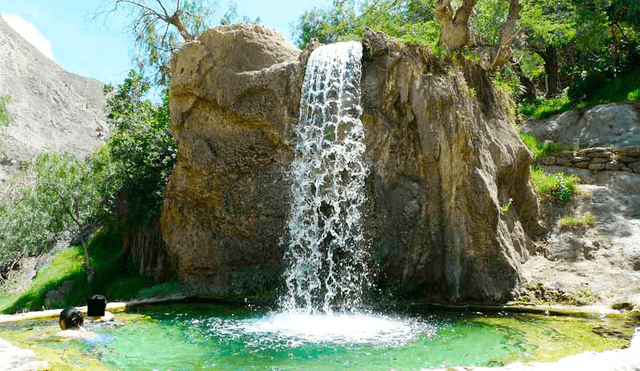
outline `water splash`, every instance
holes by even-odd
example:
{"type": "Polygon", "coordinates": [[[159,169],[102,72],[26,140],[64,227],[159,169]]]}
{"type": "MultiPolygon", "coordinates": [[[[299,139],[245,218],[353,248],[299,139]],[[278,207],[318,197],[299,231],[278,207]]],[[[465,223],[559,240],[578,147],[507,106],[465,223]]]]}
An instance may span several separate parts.
{"type": "MultiPolygon", "coordinates": [[[[394,347],[406,345],[418,337],[431,338],[437,333],[438,326],[435,321],[420,317],[389,315],[370,313],[343,313],[315,314],[296,312],[272,312],[263,316],[239,319],[210,318],[205,320],[204,327],[211,336],[215,336],[225,339],[241,339],[246,347],[254,349],[269,349],[302,347],[310,344],[339,345],[366,344],[376,347],[394,347]]],[[[189,325],[198,325],[193,322],[189,325]]]]}
{"type": "Polygon", "coordinates": [[[367,254],[363,248],[364,242],[361,224],[361,207],[364,201],[364,182],[369,169],[364,159],[364,129],[361,121],[360,90],[362,45],[356,41],[322,46],[312,53],[308,62],[302,91],[299,123],[295,130],[297,140],[293,170],[294,181],[292,189],[294,198],[288,224],[290,243],[285,253],[285,278],[287,293],[281,299],[281,305],[286,310],[299,310],[331,312],[333,306],[355,307],[361,304],[363,289],[369,284],[367,272],[367,254]]]}

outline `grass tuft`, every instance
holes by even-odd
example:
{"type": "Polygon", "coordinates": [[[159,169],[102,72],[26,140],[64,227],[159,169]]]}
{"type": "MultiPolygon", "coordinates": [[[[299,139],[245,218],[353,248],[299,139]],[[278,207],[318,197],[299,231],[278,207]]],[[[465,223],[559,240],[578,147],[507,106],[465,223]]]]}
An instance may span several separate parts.
{"type": "Polygon", "coordinates": [[[594,223],[594,217],[589,212],[585,215],[580,217],[576,217],[564,216],[559,219],[560,227],[562,228],[581,227],[585,227],[594,223]]]}

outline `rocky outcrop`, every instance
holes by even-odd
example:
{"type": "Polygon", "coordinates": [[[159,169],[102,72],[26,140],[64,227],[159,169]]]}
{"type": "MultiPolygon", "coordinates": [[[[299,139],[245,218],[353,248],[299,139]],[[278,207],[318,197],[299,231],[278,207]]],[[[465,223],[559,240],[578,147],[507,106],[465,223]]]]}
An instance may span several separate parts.
{"type": "Polygon", "coordinates": [[[0,359],[3,359],[0,363],[0,371],[13,371],[17,370],[26,371],[31,371],[44,370],[49,368],[48,362],[38,360],[37,356],[32,350],[19,348],[12,345],[8,342],[0,338],[0,359]]]}
{"type": "Polygon", "coordinates": [[[290,46],[282,36],[271,29],[260,25],[231,25],[206,31],[196,42],[185,45],[174,58],[172,69],[171,104],[172,130],[178,141],[178,161],[166,190],[161,223],[168,254],[182,279],[216,288],[225,293],[253,294],[274,288],[280,277],[282,262],[282,241],[290,199],[290,184],[285,179],[285,168],[294,160],[290,140],[291,129],[297,122],[301,80],[302,76],[298,59],[300,51],[290,46]]]}
{"type": "Polygon", "coordinates": [[[509,113],[510,103],[494,86],[486,73],[476,64],[469,62],[441,62],[427,49],[401,45],[378,34],[370,34],[365,37],[366,55],[372,56],[364,63],[362,84],[364,113],[363,118],[367,132],[367,150],[372,162],[371,195],[373,212],[369,224],[374,231],[374,263],[384,281],[399,283],[407,290],[412,283],[414,292],[429,301],[498,301],[507,299],[519,280],[519,266],[528,258],[531,242],[527,235],[539,232],[537,199],[529,182],[531,155],[519,138],[509,113]]]}
{"type": "MultiPolygon", "coordinates": [[[[528,257],[531,241],[527,235],[539,232],[537,200],[528,180],[532,157],[516,133],[507,98],[498,92],[485,72],[474,62],[439,61],[427,48],[405,46],[380,34],[368,34],[363,41],[365,48],[362,88],[367,154],[371,162],[365,228],[372,245],[372,264],[380,287],[429,301],[499,301],[508,299],[520,280],[519,267],[528,257]]],[[[183,279],[211,286],[225,293],[254,294],[274,288],[280,278],[286,219],[290,206],[290,182],[284,173],[293,160],[291,129],[297,122],[302,72],[299,51],[287,45],[282,37],[264,26],[234,25],[207,31],[197,42],[187,44],[175,57],[172,68],[171,105],[172,128],[178,141],[178,162],[166,190],[161,223],[168,253],[183,279]]]]}
{"type": "Polygon", "coordinates": [[[9,113],[13,118],[13,124],[0,128],[0,137],[4,143],[0,159],[0,180],[6,179],[19,164],[30,160],[45,151],[68,152],[79,157],[84,157],[104,142],[108,132],[105,101],[102,89],[103,85],[99,81],[69,73],[43,55],[16,32],[0,17],[0,95],[11,95],[11,101],[7,107],[9,113]]]}
{"type": "Polygon", "coordinates": [[[629,104],[623,104],[612,103],[605,105],[600,105],[587,109],[573,110],[562,113],[543,120],[528,120],[520,126],[521,131],[535,135],[541,141],[550,141],[570,147],[577,146],[581,148],[596,147],[608,147],[612,146],[619,147],[636,146],[640,145],[640,118],[636,106],[629,104]]]}

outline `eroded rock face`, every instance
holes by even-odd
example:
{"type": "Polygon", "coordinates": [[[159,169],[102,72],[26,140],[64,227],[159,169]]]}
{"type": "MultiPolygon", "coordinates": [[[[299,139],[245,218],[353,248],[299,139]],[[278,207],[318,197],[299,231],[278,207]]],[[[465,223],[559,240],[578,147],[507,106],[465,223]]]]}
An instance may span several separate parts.
{"type": "MultiPolygon", "coordinates": [[[[429,301],[499,301],[508,298],[520,280],[519,267],[528,257],[531,243],[527,235],[539,232],[537,200],[529,182],[531,155],[519,139],[508,113],[508,106],[479,66],[468,63],[439,62],[427,49],[405,46],[378,34],[367,34],[363,41],[365,52],[362,87],[367,153],[372,165],[368,183],[365,228],[372,243],[372,267],[381,286],[429,301]]],[[[179,158],[165,195],[162,224],[167,250],[183,279],[210,285],[222,292],[249,294],[274,287],[280,279],[286,222],[290,206],[290,182],[283,172],[293,160],[291,129],[297,122],[302,73],[297,50],[287,45],[281,36],[263,26],[231,25],[207,31],[198,42],[186,45],[174,59],[171,104],[172,127],[179,144],[179,158]]]]}
{"type": "Polygon", "coordinates": [[[211,287],[225,293],[255,294],[260,290],[273,286],[280,276],[282,261],[281,239],[284,232],[290,197],[290,185],[284,179],[284,167],[292,162],[293,158],[289,135],[297,121],[300,92],[301,73],[298,58],[300,51],[292,47],[282,36],[271,29],[260,25],[230,25],[206,31],[197,42],[185,45],[175,58],[172,67],[171,106],[172,130],[178,141],[178,161],[166,190],[161,223],[169,257],[175,264],[181,278],[211,287]]]}
{"type": "Polygon", "coordinates": [[[13,121],[10,125],[0,128],[0,138],[3,143],[0,147],[0,181],[6,180],[18,169],[20,164],[29,162],[42,152],[68,152],[80,158],[84,157],[104,143],[109,133],[109,127],[107,121],[106,102],[103,93],[103,84],[96,80],[80,76],[66,71],[42,54],[15,31],[0,16],[0,95],[8,94],[12,98],[7,106],[7,110],[13,121]]]}
{"type": "Polygon", "coordinates": [[[505,101],[479,66],[467,63],[461,65],[439,63],[431,53],[422,48],[402,46],[377,34],[368,34],[364,41],[371,59],[364,63],[363,84],[364,121],[367,132],[367,150],[372,162],[371,196],[373,213],[369,225],[374,226],[374,263],[380,270],[382,280],[399,283],[406,290],[411,290],[409,283],[414,283],[413,292],[429,301],[498,301],[507,299],[519,280],[519,267],[528,257],[531,243],[527,235],[539,232],[537,200],[529,182],[531,155],[519,139],[505,101]],[[508,212],[502,208],[509,204],[508,212]]]}

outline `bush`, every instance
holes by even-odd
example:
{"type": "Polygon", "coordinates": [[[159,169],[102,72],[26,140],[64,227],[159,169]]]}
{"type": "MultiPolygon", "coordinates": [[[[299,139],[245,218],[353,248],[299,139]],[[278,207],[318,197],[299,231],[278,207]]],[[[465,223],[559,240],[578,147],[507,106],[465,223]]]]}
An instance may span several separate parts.
{"type": "Polygon", "coordinates": [[[521,114],[536,120],[541,120],[549,117],[553,115],[567,111],[575,107],[575,103],[570,99],[566,93],[565,93],[558,97],[546,99],[542,98],[538,98],[534,100],[526,100],[520,103],[518,107],[521,114]]]}
{"type": "Polygon", "coordinates": [[[571,150],[578,150],[577,146],[575,147],[567,147],[563,145],[548,141],[541,144],[534,135],[518,131],[520,137],[523,142],[532,153],[534,160],[536,161],[544,157],[552,156],[554,152],[560,151],[571,150]]]}
{"type": "Polygon", "coordinates": [[[7,109],[7,105],[11,100],[11,96],[7,95],[1,95],[0,98],[0,126],[5,126],[11,123],[12,123],[13,119],[10,114],[9,114],[7,109]]]}
{"type": "MultiPolygon", "coordinates": [[[[171,133],[168,109],[168,94],[165,95],[162,107],[141,98],[150,87],[138,73],[131,71],[125,82],[117,87],[113,96],[106,101],[112,112],[108,115],[115,127],[105,149],[109,152],[114,169],[113,188],[109,196],[112,202],[117,190],[126,195],[128,202],[128,222],[131,227],[147,227],[149,222],[160,215],[164,190],[177,158],[176,149],[177,144],[171,133]]],[[[107,92],[114,92],[113,87],[106,87],[107,92]]]]}
{"type": "Polygon", "coordinates": [[[572,196],[576,191],[576,185],[578,178],[576,175],[572,174],[557,173],[552,175],[547,174],[544,170],[536,167],[532,167],[531,172],[531,182],[539,196],[544,197],[549,197],[556,202],[566,203],[572,200],[572,196]]]}

